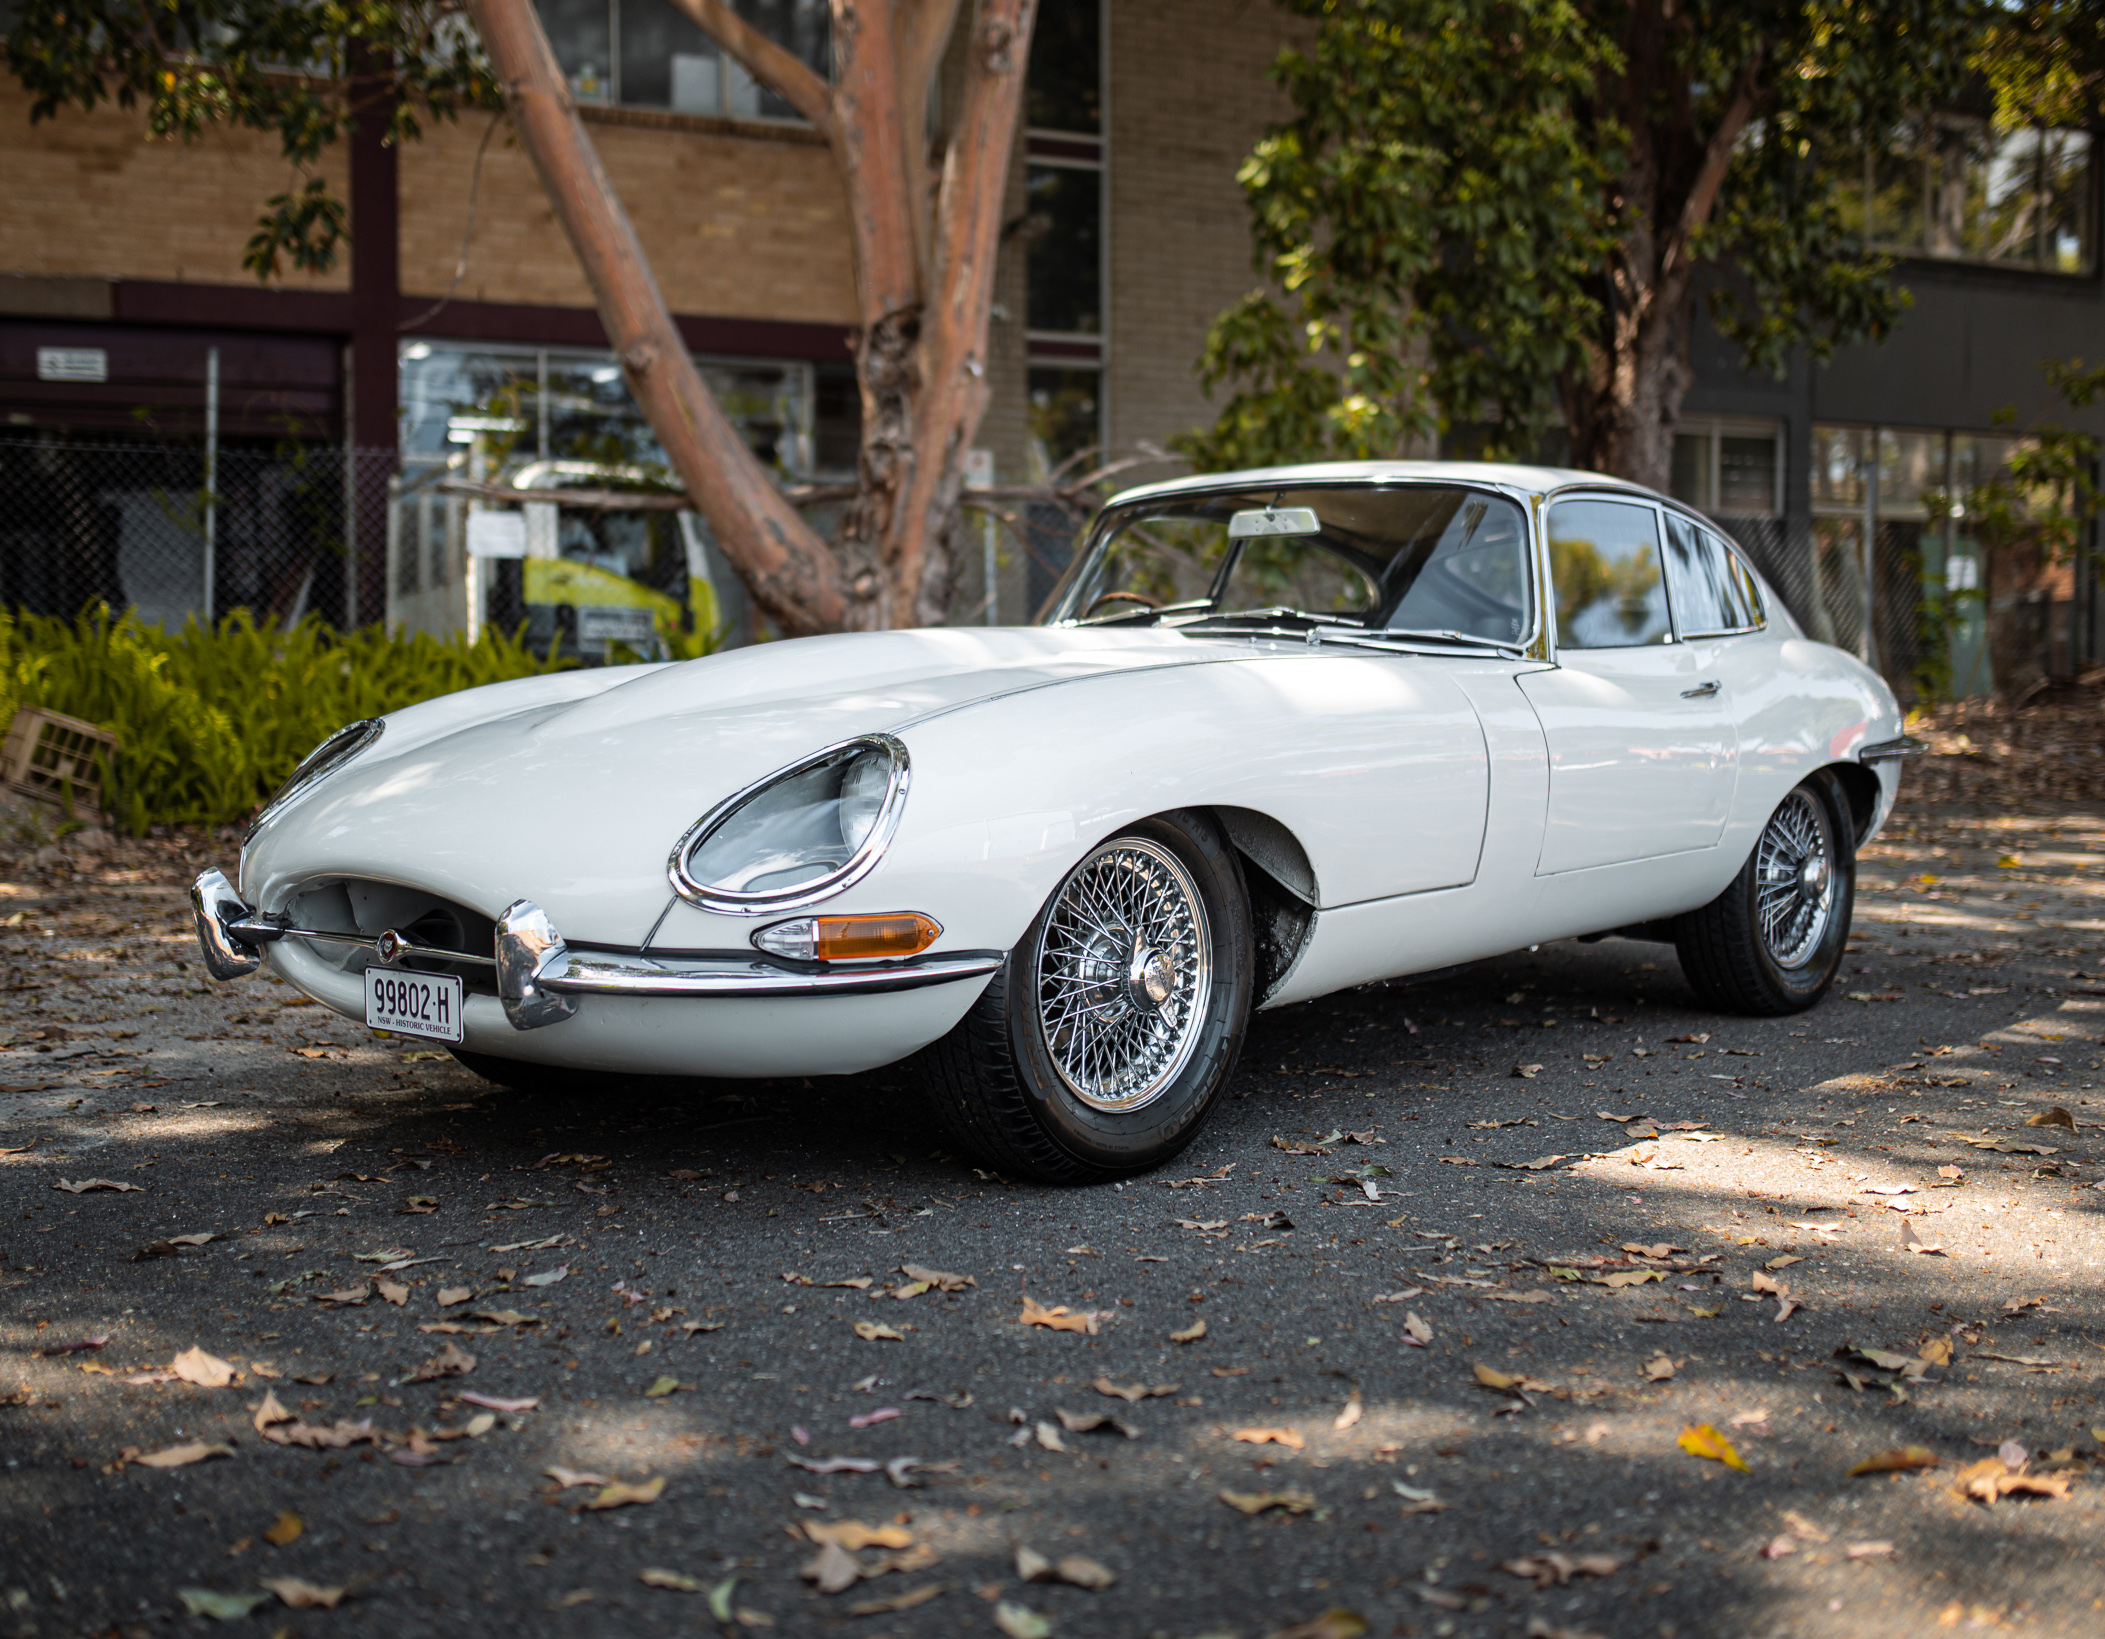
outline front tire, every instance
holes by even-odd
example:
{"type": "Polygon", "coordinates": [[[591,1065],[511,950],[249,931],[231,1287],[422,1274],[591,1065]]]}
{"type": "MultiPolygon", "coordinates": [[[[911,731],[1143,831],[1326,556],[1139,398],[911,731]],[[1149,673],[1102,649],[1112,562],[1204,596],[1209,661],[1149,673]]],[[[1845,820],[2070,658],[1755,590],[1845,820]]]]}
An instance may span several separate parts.
{"type": "Polygon", "coordinates": [[[1004,1174],[1053,1183],[1096,1183],[1145,1171],[1188,1146],[1236,1066],[1250,1010],[1255,972],[1253,930],[1239,864],[1231,847],[1208,817],[1188,810],[1137,822],[1094,847],[1063,880],[963,1021],[921,1055],[935,1115],[952,1145],[1004,1174]]]}
{"type": "Polygon", "coordinates": [[[1675,944],[1684,973],[1702,1001],[1722,1010],[1761,1016],[1785,1015],[1810,1009],[1827,993],[1840,969],[1853,913],[1855,861],[1849,804],[1831,776],[1817,775],[1794,788],[1768,820],[1740,872],[1716,901],[1677,920],[1675,944]]]}

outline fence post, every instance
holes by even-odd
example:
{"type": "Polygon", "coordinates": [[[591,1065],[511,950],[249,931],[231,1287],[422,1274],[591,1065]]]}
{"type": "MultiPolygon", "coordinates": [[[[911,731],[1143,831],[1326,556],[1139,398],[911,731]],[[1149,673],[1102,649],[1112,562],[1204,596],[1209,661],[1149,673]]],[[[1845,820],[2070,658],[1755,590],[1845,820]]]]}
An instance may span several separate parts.
{"type": "Polygon", "coordinates": [[[1874,428],[1867,433],[1867,450],[1862,465],[1864,487],[1863,544],[1861,559],[1861,629],[1859,656],[1867,665],[1877,666],[1877,652],[1873,627],[1876,609],[1876,591],[1874,577],[1878,472],[1877,451],[1878,431],[1874,428]]]}
{"type": "Polygon", "coordinates": [[[401,503],[401,481],[399,475],[390,474],[387,481],[388,497],[385,579],[387,590],[384,629],[391,634],[398,630],[398,622],[395,604],[400,577],[399,568],[402,550],[401,503]]]}
{"type": "Polygon", "coordinates": [[[219,433],[220,349],[215,345],[206,350],[204,488],[202,590],[202,607],[205,627],[210,628],[215,619],[217,475],[219,433]]]}

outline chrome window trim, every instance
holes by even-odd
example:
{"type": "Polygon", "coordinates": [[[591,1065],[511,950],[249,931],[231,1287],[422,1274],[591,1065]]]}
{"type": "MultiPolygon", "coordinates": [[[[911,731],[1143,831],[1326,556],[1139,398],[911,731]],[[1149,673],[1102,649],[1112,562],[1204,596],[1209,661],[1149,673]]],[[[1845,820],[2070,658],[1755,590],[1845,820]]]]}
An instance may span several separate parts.
{"type": "MultiPolygon", "coordinates": [[[[1394,489],[1428,487],[1467,490],[1496,496],[1518,506],[1524,517],[1544,498],[1520,487],[1473,478],[1406,475],[1392,477],[1356,475],[1283,480],[1272,489],[1394,489]]],[[[1105,520],[1114,508],[1206,499],[1212,496],[1263,490],[1266,486],[1245,476],[1241,481],[1154,494],[1144,487],[1131,501],[1126,494],[1113,496],[1097,513],[1070,564],[1041,607],[1041,612],[1058,606],[1066,594],[1071,580],[1103,537],[1105,520]]],[[[1484,640],[1522,649],[1529,658],[1547,658],[1547,610],[1542,598],[1546,587],[1539,563],[1528,587],[1534,600],[1529,628],[1516,641],[1484,640]]],[[[1033,623],[1075,629],[1082,623],[1072,618],[1056,622],[1034,619],[1033,623]]]]}
{"type": "Polygon", "coordinates": [[[729,915],[758,916],[801,909],[841,893],[868,875],[887,849],[898,826],[911,779],[910,757],[904,744],[890,734],[877,733],[857,736],[828,746],[775,771],[718,803],[683,833],[668,859],[668,878],[678,897],[705,910],[729,915]],[[770,893],[746,894],[723,890],[697,881],[688,870],[692,854],[741,806],[778,783],[803,772],[844,751],[859,747],[883,751],[891,760],[886,793],[870,835],[843,866],[821,879],[770,893]]]}

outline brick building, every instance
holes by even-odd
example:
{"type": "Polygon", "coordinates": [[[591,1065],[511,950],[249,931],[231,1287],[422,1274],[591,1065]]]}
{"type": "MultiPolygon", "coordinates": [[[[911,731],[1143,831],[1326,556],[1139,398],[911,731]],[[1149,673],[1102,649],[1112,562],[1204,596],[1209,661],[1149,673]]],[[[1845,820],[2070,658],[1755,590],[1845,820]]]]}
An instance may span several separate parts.
{"type": "MultiPolygon", "coordinates": [[[[434,128],[398,153],[366,140],[330,156],[331,182],[352,201],[354,248],[336,272],[258,287],[239,262],[262,201],[287,181],[273,139],[223,131],[191,148],[150,141],[137,114],[69,112],[31,128],[20,87],[0,75],[0,487],[31,498],[0,514],[0,599],[66,612],[94,594],[166,617],[233,605],[435,625],[518,612],[505,565],[465,576],[463,508],[431,479],[592,457],[602,468],[649,454],[569,250],[522,154],[485,115],[434,128]],[[219,506],[210,521],[170,517],[166,496],[197,487],[208,400],[215,414],[219,506]],[[304,562],[266,563],[268,536],[288,513],[337,519],[304,562]],[[82,467],[92,446],[147,450],[120,481],[82,467]]],[[[1991,468],[2008,447],[1996,411],[2045,412],[2039,361],[2101,352],[2097,164],[2085,133],[1990,134],[1982,120],[1946,116],[1867,165],[1863,207],[1870,232],[1902,254],[1916,304],[1895,339],[1777,381],[1742,377],[1730,352],[1701,328],[1674,488],[1747,539],[1815,629],[1907,670],[1915,586],[1965,584],[1964,532],[1925,530],[1921,494],[1991,468]]],[[[1208,415],[1191,369],[1208,322],[1254,282],[1236,168],[1281,104],[1264,71],[1298,24],[1261,0],[1044,0],[1009,200],[991,348],[995,402],[981,436],[1000,478],[1035,476],[1082,445],[1163,442],[1208,415]]],[[[788,480],[824,478],[852,467],[858,411],[849,348],[854,309],[840,189],[822,142],[660,0],[540,0],[551,39],[682,330],[754,445],[788,480]]],[[[827,61],[825,0],[739,0],[744,15],[819,68],[827,61]]],[[[2041,625],[2061,667],[2096,653],[2091,586],[2072,576],[2041,625]]],[[[1004,544],[996,613],[1025,619],[1057,564],[1052,539],[1036,563],[1004,544]]],[[[678,538],[662,520],[627,541],[597,537],[572,554],[631,569],[678,538]]],[[[985,618],[985,588],[972,565],[956,618],[985,618]]]]}

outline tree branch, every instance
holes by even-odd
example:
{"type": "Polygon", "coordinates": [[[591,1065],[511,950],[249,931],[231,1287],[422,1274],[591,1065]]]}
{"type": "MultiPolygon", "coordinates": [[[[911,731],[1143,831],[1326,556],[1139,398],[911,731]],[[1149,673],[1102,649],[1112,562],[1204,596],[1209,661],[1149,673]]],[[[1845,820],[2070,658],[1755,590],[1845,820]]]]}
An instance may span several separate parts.
{"type": "Polygon", "coordinates": [[[723,0],[671,0],[698,28],[751,73],[755,79],[793,106],[798,113],[831,141],[835,139],[832,92],[825,82],[797,57],[744,20],[723,0]]]}
{"type": "Polygon", "coordinates": [[[632,226],[581,122],[532,0],[467,0],[484,47],[502,85],[510,116],[593,291],[599,315],[632,393],[718,543],[761,607],[787,636],[839,629],[847,616],[837,563],[780,492],[703,382],[666,306],[632,226]]]}
{"type": "Polygon", "coordinates": [[[1680,214],[1659,261],[1662,278],[1677,272],[1696,231],[1709,221],[1726,178],[1736,146],[1760,102],[1756,87],[1764,52],[1759,45],[1737,76],[1725,111],[1711,137],[1680,214]]]}

